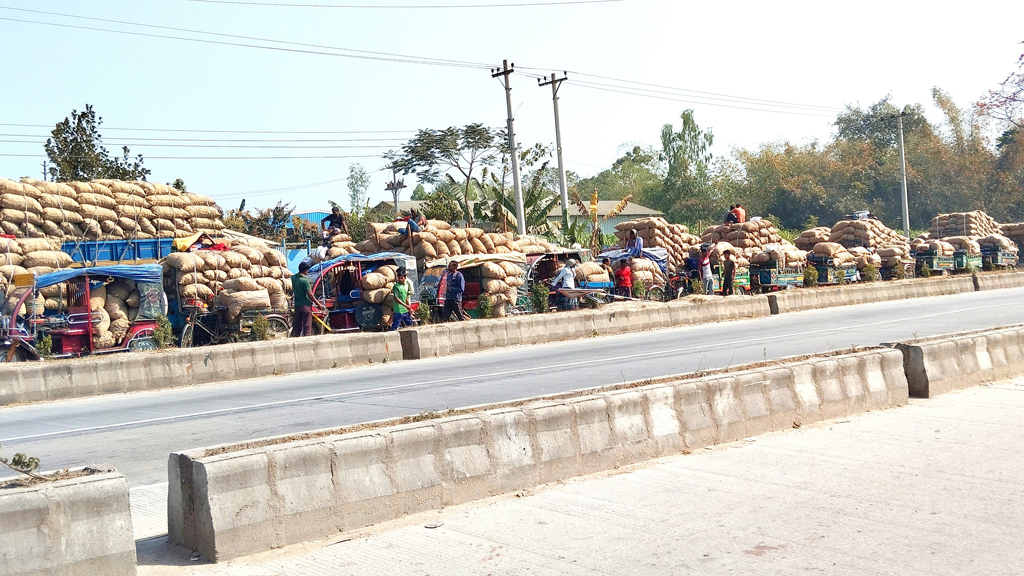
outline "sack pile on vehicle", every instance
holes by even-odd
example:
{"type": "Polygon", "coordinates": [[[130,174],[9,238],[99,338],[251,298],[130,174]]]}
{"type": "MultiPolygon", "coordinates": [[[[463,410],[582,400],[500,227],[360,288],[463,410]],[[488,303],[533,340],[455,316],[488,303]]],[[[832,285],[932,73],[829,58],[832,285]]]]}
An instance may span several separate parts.
{"type": "MultiPolygon", "coordinates": [[[[781,237],[771,221],[762,219],[741,223],[727,224],[706,228],[701,237],[701,242],[711,242],[715,244],[711,251],[711,259],[713,264],[719,262],[723,253],[727,249],[731,251],[735,258],[739,267],[747,267],[754,256],[763,252],[772,244],[783,248],[793,245],[781,237]]],[[[690,255],[697,255],[696,249],[691,248],[690,255]]]]}
{"type": "MultiPolygon", "coordinates": [[[[666,282],[665,276],[655,262],[651,260],[643,258],[633,258],[629,264],[632,274],[632,280],[634,287],[640,280],[647,289],[656,286],[664,286],[666,282]]],[[[621,265],[626,265],[626,261],[622,261],[621,265]]]]}
{"type": "Polygon", "coordinates": [[[4,233],[21,238],[39,238],[46,237],[63,240],[108,240],[183,237],[199,232],[215,233],[225,228],[221,220],[221,213],[212,199],[202,195],[182,192],[170,186],[146,182],[128,182],[116,180],[59,183],[23,178],[20,183],[0,178],[0,228],[4,233]]]}
{"type": "Polygon", "coordinates": [[[508,306],[514,305],[518,298],[519,289],[525,282],[525,269],[520,265],[510,262],[486,262],[481,265],[481,293],[486,293],[490,298],[493,304],[493,315],[498,317],[505,316],[508,306]]]}
{"type": "Polygon", "coordinates": [[[608,274],[600,263],[592,261],[582,263],[577,266],[575,274],[575,279],[577,283],[581,282],[600,283],[607,283],[611,281],[608,274]]]}
{"type": "Polygon", "coordinates": [[[816,244],[830,241],[832,228],[828,227],[815,227],[802,232],[800,236],[795,240],[794,244],[798,249],[806,251],[811,251],[816,244]]]}
{"type": "Polygon", "coordinates": [[[68,267],[72,262],[72,258],[60,250],[60,242],[49,238],[20,238],[16,239],[0,238],[0,287],[5,286],[11,283],[15,275],[26,274],[41,275],[68,267]]]}
{"type": "Polygon", "coordinates": [[[759,264],[774,261],[785,267],[794,268],[803,268],[806,264],[807,251],[798,248],[790,244],[777,244],[770,245],[763,251],[753,255],[750,259],[750,263],[755,264],[759,264]]]}
{"type": "Polygon", "coordinates": [[[951,256],[955,254],[956,249],[951,243],[941,240],[918,237],[911,241],[911,251],[919,254],[935,256],[951,256]]]}
{"type": "MultiPolygon", "coordinates": [[[[877,268],[881,266],[883,259],[881,255],[868,248],[861,246],[854,246],[847,249],[854,257],[858,270],[862,270],[869,266],[877,268]]],[[[895,252],[895,250],[886,248],[885,250],[891,252],[895,252]]]]}
{"type": "Polygon", "coordinates": [[[907,238],[884,225],[879,219],[859,219],[857,220],[842,220],[832,225],[829,241],[839,243],[847,247],[860,246],[871,248],[882,248],[906,246],[910,243],[907,238]]]}
{"type": "Polygon", "coordinates": [[[1017,253],[1020,250],[1015,242],[1004,234],[994,234],[979,238],[976,241],[982,249],[989,248],[1009,252],[1017,253]]]}
{"type": "Polygon", "coordinates": [[[895,267],[905,260],[909,258],[912,248],[910,244],[906,243],[902,243],[876,249],[876,253],[880,258],[880,265],[884,267],[895,267]]]}
{"type": "Polygon", "coordinates": [[[945,238],[959,236],[973,236],[980,237],[1000,233],[1000,225],[985,212],[979,210],[970,212],[959,212],[940,214],[931,220],[929,231],[933,237],[945,238]]]}
{"type": "MultiPolygon", "coordinates": [[[[326,256],[323,260],[329,260],[343,255],[359,253],[358,249],[356,249],[356,245],[348,234],[338,233],[329,238],[329,245],[326,256]]],[[[316,252],[313,252],[313,264],[322,261],[316,257],[316,252]]]]}
{"type": "Polygon", "coordinates": [[[645,247],[664,247],[668,253],[668,266],[673,269],[683,264],[692,246],[698,246],[701,242],[700,237],[690,233],[687,226],[680,224],[671,224],[661,217],[647,217],[619,223],[615,225],[615,233],[619,240],[619,248],[626,248],[630,230],[636,230],[637,236],[642,239],[645,247]]]}
{"type": "Polygon", "coordinates": [[[812,251],[815,255],[822,257],[832,258],[835,265],[840,266],[855,263],[857,259],[846,247],[841,244],[834,242],[823,242],[815,245],[812,251]]]}
{"type": "Polygon", "coordinates": [[[382,223],[366,223],[366,240],[353,245],[356,251],[363,254],[373,254],[381,252],[398,252],[413,255],[418,259],[428,260],[466,254],[495,254],[516,252],[530,254],[559,251],[559,247],[541,238],[526,235],[521,237],[512,233],[487,232],[479,228],[464,228],[452,227],[447,221],[429,220],[421,232],[415,232],[411,235],[398,233],[399,227],[406,225],[402,222],[382,223]]]}
{"type": "Polygon", "coordinates": [[[1000,231],[1002,235],[1019,244],[1024,244],[1024,223],[1011,223],[1007,224],[1000,225],[1000,231]]]}
{"type": "Polygon", "coordinates": [[[276,310],[288,309],[288,295],[291,291],[290,272],[283,254],[255,240],[250,246],[244,240],[235,240],[228,251],[202,250],[194,252],[176,252],[160,260],[164,270],[164,288],[169,293],[176,294],[180,301],[198,300],[204,303],[225,306],[228,310],[230,320],[234,320],[242,310],[272,308],[276,310]]]}
{"type": "Polygon", "coordinates": [[[978,237],[960,236],[942,237],[942,241],[952,245],[955,252],[965,253],[970,256],[976,256],[981,254],[981,247],[976,238],[978,237]]]}

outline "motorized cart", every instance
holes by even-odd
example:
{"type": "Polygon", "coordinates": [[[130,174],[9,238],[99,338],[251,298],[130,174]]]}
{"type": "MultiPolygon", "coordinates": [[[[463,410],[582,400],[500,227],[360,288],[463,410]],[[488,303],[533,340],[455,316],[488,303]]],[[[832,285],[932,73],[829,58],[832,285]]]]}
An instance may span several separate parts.
{"type": "Polygon", "coordinates": [[[994,248],[984,247],[982,250],[982,261],[981,265],[987,269],[994,268],[1016,268],[1018,264],[1018,253],[994,248]]]}
{"type": "Polygon", "coordinates": [[[2,309],[11,312],[3,317],[1,334],[4,344],[0,354],[7,360],[24,360],[41,358],[40,343],[49,335],[51,356],[56,358],[155,349],[156,345],[153,336],[158,326],[156,317],[167,313],[167,302],[161,283],[161,265],[114,265],[64,270],[38,276],[22,275],[15,279],[16,289],[11,291],[2,309]],[[112,327],[109,301],[99,296],[118,283],[133,302],[138,298],[138,305],[119,313],[125,317],[118,316],[119,330],[112,327]],[[57,310],[41,310],[38,304],[39,291],[59,284],[63,305],[57,310]],[[126,292],[129,287],[137,294],[126,292]]]}
{"type": "Polygon", "coordinates": [[[964,251],[959,251],[953,255],[954,267],[954,272],[959,273],[968,273],[982,269],[983,261],[982,255],[970,255],[964,251]]]}
{"type": "Polygon", "coordinates": [[[817,284],[822,285],[835,285],[856,282],[860,280],[860,275],[855,263],[845,264],[837,264],[834,258],[815,254],[811,254],[807,257],[810,265],[814,266],[818,274],[817,284]]]}
{"type": "Polygon", "coordinates": [[[478,318],[480,314],[478,309],[480,296],[487,293],[486,286],[488,280],[498,279],[497,269],[501,269],[505,279],[509,278],[508,271],[515,270],[516,286],[509,286],[509,290],[515,287],[515,300],[509,298],[506,302],[509,313],[523,313],[528,306],[528,293],[526,287],[527,262],[529,257],[518,253],[502,253],[498,254],[463,255],[455,256],[429,261],[424,274],[420,292],[421,304],[430,306],[432,321],[438,322],[444,320],[441,316],[447,290],[447,279],[445,272],[449,263],[456,262],[459,270],[464,276],[466,284],[462,302],[463,309],[470,317],[478,318]]]}
{"type": "Polygon", "coordinates": [[[761,263],[751,264],[749,268],[750,287],[753,292],[767,293],[802,286],[804,278],[804,270],[800,268],[787,267],[774,260],[769,260],[761,263]]]}
{"type": "Polygon", "coordinates": [[[919,252],[914,254],[916,262],[916,275],[920,276],[923,268],[927,267],[932,274],[937,274],[944,275],[949,274],[955,269],[954,260],[954,256],[943,256],[919,252]]]}
{"type": "Polygon", "coordinates": [[[314,296],[327,306],[325,312],[314,310],[313,334],[349,332],[363,330],[378,330],[384,327],[382,323],[385,316],[384,301],[372,302],[364,299],[363,277],[377,271],[382,267],[404,267],[414,288],[408,295],[414,311],[418,308],[420,299],[416,257],[395,251],[369,255],[355,254],[343,255],[312,266],[308,274],[314,296]]]}

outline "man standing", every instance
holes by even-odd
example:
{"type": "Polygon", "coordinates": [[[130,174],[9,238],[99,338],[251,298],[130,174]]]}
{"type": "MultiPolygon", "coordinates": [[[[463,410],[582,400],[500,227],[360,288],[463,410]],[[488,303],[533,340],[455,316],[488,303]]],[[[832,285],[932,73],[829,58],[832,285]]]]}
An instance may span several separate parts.
{"type": "Polygon", "coordinates": [[[722,265],[722,296],[734,295],[734,282],[736,271],[736,261],[732,259],[732,254],[730,250],[726,250],[723,254],[724,261],[722,265]]]}
{"type": "Polygon", "coordinates": [[[321,225],[324,231],[330,234],[325,234],[325,239],[331,237],[335,232],[332,231],[342,231],[346,234],[351,236],[347,227],[344,216],[339,207],[336,206],[332,208],[332,213],[321,220],[321,225]]]}
{"type": "Polygon", "coordinates": [[[634,259],[630,258],[625,262],[621,263],[617,271],[616,269],[615,275],[617,290],[617,295],[629,298],[632,296],[632,272],[631,265],[634,259]]]}
{"type": "Polygon", "coordinates": [[[405,267],[399,267],[396,272],[396,278],[392,290],[392,295],[394,300],[393,307],[393,318],[390,330],[394,331],[403,326],[413,326],[414,324],[411,314],[412,307],[409,298],[409,290],[407,282],[407,271],[405,267]]]}
{"type": "Polygon", "coordinates": [[[569,258],[565,265],[552,281],[552,286],[558,293],[557,300],[561,310],[575,309],[575,299],[567,297],[560,292],[561,289],[575,289],[575,275],[577,263],[575,259],[569,258]]]}
{"type": "Polygon", "coordinates": [[[446,281],[445,301],[442,311],[442,317],[443,321],[450,321],[452,314],[460,321],[468,320],[470,316],[462,309],[462,300],[465,289],[465,279],[463,274],[458,271],[458,263],[455,261],[449,261],[446,273],[445,271],[446,281]]]}
{"type": "Polygon", "coordinates": [[[700,271],[704,292],[706,294],[711,296],[714,292],[714,282],[710,260],[710,255],[708,247],[702,246],[700,249],[700,271]]]}
{"type": "Polygon", "coordinates": [[[325,307],[315,297],[311,289],[311,285],[306,275],[310,267],[308,262],[304,261],[299,264],[299,272],[291,277],[293,291],[294,307],[291,336],[295,337],[310,336],[312,328],[312,315],[311,307],[314,302],[321,308],[325,307]]]}

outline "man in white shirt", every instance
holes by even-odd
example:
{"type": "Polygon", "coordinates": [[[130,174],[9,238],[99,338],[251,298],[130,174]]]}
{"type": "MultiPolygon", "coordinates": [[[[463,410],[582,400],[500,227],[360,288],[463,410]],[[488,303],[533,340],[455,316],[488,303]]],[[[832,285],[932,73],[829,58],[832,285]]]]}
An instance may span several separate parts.
{"type": "MultiPolygon", "coordinates": [[[[577,263],[575,259],[570,258],[552,281],[552,286],[555,290],[564,289],[575,289],[575,275],[577,263]]],[[[559,291],[557,298],[559,309],[564,310],[575,309],[576,305],[576,299],[565,296],[559,291]]]]}

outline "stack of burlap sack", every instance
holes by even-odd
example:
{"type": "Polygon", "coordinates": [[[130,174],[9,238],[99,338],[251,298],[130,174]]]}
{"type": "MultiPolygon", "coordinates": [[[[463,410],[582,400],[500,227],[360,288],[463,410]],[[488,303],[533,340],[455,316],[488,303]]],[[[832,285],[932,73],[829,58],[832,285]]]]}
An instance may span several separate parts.
{"type": "Polygon", "coordinates": [[[224,229],[220,212],[211,198],[197,194],[183,193],[172,187],[148,182],[127,182],[115,180],[96,180],[89,182],[54,183],[25,178],[18,182],[0,178],[0,226],[4,233],[27,238],[47,237],[64,240],[115,240],[129,238],[184,237],[200,231],[212,233],[224,229]]]}
{"type": "MultiPolygon", "coordinates": [[[[654,261],[644,258],[633,258],[629,264],[632,274],[632,282],[635,287],[638,281],[642,281],[646,289],[654,286],[662,286],[666,285],[666,279],[664,274],[654,261]]],[[[623,260],[617,266],[625,266],[627,261],[623,260]]]]}
{"type": "Polygon", "coordinates": [[[795,241],[795,245],[798,249],[811,252],[816,244],[830,241],[832,230],[830,227],[816,227],[803,231],[795,241]]]}
{"type": "Polygon", "coordinates": [[[1012,223],[1008,224],[1004,224],[1000,226],[1000,231],[1003,236],[1018,244],[1024,244],[1024,223],[1012,223]]]}
{"type": "Polygon", "coordinates": [[[894,244],[888,246],[877,248],[876,253],[880,258],[880,265],[884,267],[895,267],[901,262],[909,258],[911,253],[912,248],[909,243],[903,242],[902,243],[894,244]]]}
{"type": "Polygon", "coordinates": [[[940,214],[931,220],[929,231],[932,237],[945,238],[959,236],[970,236],[981,237],[1000,233],[1000,225],[985,212],[979,211],[940,214]]]}
{"type": "MultiPolygon", "coordinates": [[[[748,222],[722,225],[706,228],[701,238],[702,242],[710,242],[714,244],[711,250],[711,259],[713,264],[718,263],[725,250],[730,250],[734,257],[739,267],[746,267],[755,256],[764,252],[771,246],[788,253],[795,249],[791,243],[783,239],[770,221],[762,219],[748,222]]],[[[698,253],[696,247],[691,247],[690,254],[695,257],[698,253]]],[[[789,259],[798,259],[794,257],[789,259]]]]}
{"type": "Polygon", "coordinates": [[[344,255],[359,253],[358,249],[350,236],[343,233],[337,233],[330,238],[328,248],[324,258],[319,258],[315,250],[311,256],[314,264],[322,261],[326,261],[344,255]]]}
{"type": "Polygon", "coordinates": [[[0,238],[0,285],[8,285],[16,274],[32,274],[37,276],[68,267],[72,262],[72,258],[60,250],[61,242],[48,238],[20,238],[16,239],[0,238]]]}
{"type": "Polygon", "coordinates": [[[462,228],[452,227],[449,223],[431,219],[421,232],[414,232],[411,237],[407,234],[399,234],[397,229],[405,223],[367,223],[365,240],[354,245],[357,252],[365,254],[372,254],[382,252],[399,252],[412,255],[421,260],[428,260],[466,254],[495,254],[515,252],[529,254],[552,252],[559,250],[557,246],[541,238],[530,236],[519,236],[512,233],[486,232],[479,228],[462,228]]]}
{"type": "MultiPolygon", "coordinates": [[[[517,301],[520,287],[525,283],[525,267],[511,262],[486,262],[481,265],[481,292],[489,296],[493,304],[493,315],[499,317],[505,316],[508,308],[517,301]]],[[[579,276],[579,269],[576,274],[579,276]]]]}
{"type": "MultiPolygon", "coordinates": [[[[883,265],[883,257],[878,253],[869,248],[861,246],[855,246],[847,249],[854,257],[858,270],[862,270],[869,266],[877,268],[883,265]]],[[[894,252],[894,249],[885,248],[884,250],[888,252],[894,252]]],[[[893,261],[897,261],[897,257],[893,256],[893,261]]]]}
{"type": "Polygon", "coordinates": [[[288,309],[288,295],[291,291],[291,273],[286,266],[287,262],[283,254],[255,240],[250,246],[244,240],[235,240],[228,251],[206,250],[173,253],[161,260],[164,270],[164,288],[170,294],[176,294],[181,301],[196,300],[227,307],[229,320],[235,320],[242,310],[272,308],[276,310],[288,309]]]}
{"type": "Polygon", "coordinates": [[[635,230],[638,237],[642,239],[645,247],[664,247],[668,253],[668,266],[673,269],[682,264],[687,256],[692,246],[699,246],[702,240],[698,236],[691,234],[686,226],[681,224],[671,224],[661,217],[646,217],[616,224],[615,228],[620,248],[626,248],[630,231],[635,230]]]}
{"type": "Polygon", "coordinates": [[[949,237],[943,237],[942,241],[952,245],[955,252],[964,253],[970,256],[976,256],[981,254],[981,246],[977,241],[977,237],[969,236],[951,236],[949,237]]]}
{"type": "Polygon", "coordinates": [[[954,255],[956,248],[948,242],[941,240],[928,238],[923,235],[911,240],[911,252],[927,255],[940,256],[950,256],[954,255]]]}
{"type": "Polygon", "coordinates": [[[763,251],[753,255],[750,259],[750,264],[762,264],[771,261],[778,262],[782,267],[797,268],[803,268],[806,264],[807,252],[796,247],[790,244],[782,243],[767,246],[763,251]]]}
{"type": "Polygon", "coordinates": [[[575,280],[577,284],[581,282],[600,283],[606,283],[611,281],[608,274],[599,262],[592,261],[582,263],[577,266],[575,274],[575,280]]]}
{"type": "Polygon", "coordinates": [[[840,266],[855,263],[857,259],[846,247],[841,244],[834,242],[823,242],[815,245],[812,251],[815,255],[822,257],[832,258],[834,265],[840,266]]]}
{"type": "Polygon", "coordinates": [[[988,248],[1017,253],[1019,249],[1015,242],[1004,234],[992,234],[987,236],[979,238],[976,241],[982,249],[988,248]]]}
{"type": "Polygon", "coordinates": [[[882,248],[903,246],[909,243],[908,239],[897,232],[884,225],[879,219],[859,219],[857,220],[842,220],[832,225],[829,241],[842,244],[847,247],[860,246],[868,248],[882,248]]]}

